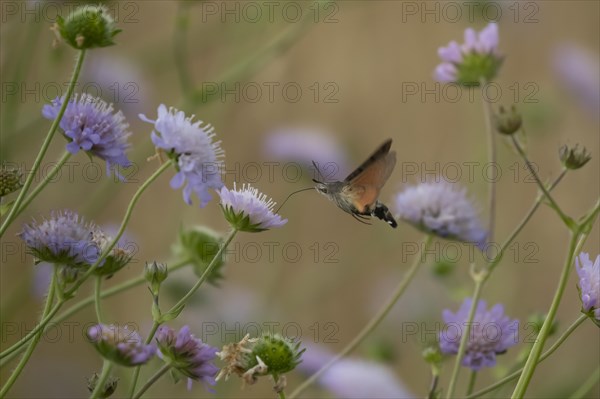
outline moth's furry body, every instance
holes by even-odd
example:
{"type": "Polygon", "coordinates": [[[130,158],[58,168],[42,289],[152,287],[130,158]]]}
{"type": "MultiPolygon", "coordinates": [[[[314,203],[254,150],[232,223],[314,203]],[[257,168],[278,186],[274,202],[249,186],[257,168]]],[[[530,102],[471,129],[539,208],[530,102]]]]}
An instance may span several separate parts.
{"type": "Polygon", "coordinates": [[[369,158],[343,181],[336,181],[327,183],[314,180],[316,190],[335,203],[339,208],[348,213],[361,222],[370,216],[374,216],[385,221],[394,228],[398,225],[386,205],[377,200],[380,190],[388,179],[396,163],[395,152],[389,152],[391,145],[390,139],[376,150],[374,154],[369,158]]]}

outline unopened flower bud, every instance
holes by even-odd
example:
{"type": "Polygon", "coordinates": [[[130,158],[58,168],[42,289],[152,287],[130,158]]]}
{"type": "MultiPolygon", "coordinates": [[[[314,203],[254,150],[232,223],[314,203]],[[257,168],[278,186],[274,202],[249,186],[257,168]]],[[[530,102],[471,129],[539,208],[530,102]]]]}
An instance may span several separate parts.
{"type": "Polygon", "coordinates": [[[76,9],[64,19],[60,16],[57,17],[57,29],[59,34],[68,44],[77,49],[88,49],[98,47],[106,47],[115,44],[112,38],[122,30],[116,29],[114,20],[110,15],[106,7],[99,5],[87,5],[76,9]]]}
{"type": "Polygon", "coordinates": [[[591,155],[585,147],[581,148],[576,144],[575,147],[569,148],[566,144],[559,149],[559,156],[561,161],[566,168],[574,170],[578,169],[582,167],[591,159],[591,155]]]}
{"type": "Polygon", "coordinates": [[[162,263],[153,262],[151,263],[146,263],[144,274],[146,279],[151,286],[152,290],[156,292],[161,283],[167,278],[168,274],[168,269],[166,264],[162,263]]]}
{"type": "Polygon", "coordinates": [[[0,171],[0,198],[10,193],[14,192],[18,190],[22,187],[22,181],[21,183],[22,174],[19,170],[13,169],[7,169],[6,167],[2,167],[0,171]]]}
{"type": "Polygon", "coordinates": [[[493,116],[493,122],[496,130],[500,133],[507,135],[511,135],[518,131],[521,127],[522,123],[522,119],[521,115],[513,105],[510,110],[511,111],[506,111],[502,105],[499,109],[499,113],[493,116]]]}

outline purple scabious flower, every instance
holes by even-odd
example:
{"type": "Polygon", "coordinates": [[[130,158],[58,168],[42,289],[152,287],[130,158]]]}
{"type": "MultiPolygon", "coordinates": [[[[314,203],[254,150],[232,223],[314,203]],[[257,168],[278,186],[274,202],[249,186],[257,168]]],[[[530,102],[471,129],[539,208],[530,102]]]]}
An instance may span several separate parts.
{"type": "Polygon", "coordinates": [[[211,362],[216,358],[218,349],[202,342],[191,333],[187,325],[180,329],[178,333],[173,329],[166,326],[161,326],[158,330],[156,336],[156,341],[161,355],[172,367],[190,379],[201,381],[211,385],[216,385],[215,376],[220,369],[211,362]]]}
{"type": "MultiPolygon", "coordinates": [[[[74,155],[81,150],[105,160],[108,174],[112,165],[118,165],[124,168],[128,167],[132,164],[127,157],[126,152],[130,146],[127,138],[132,134],[127,130],[129,126],[125,121],[124,116],[121,111],[114,113],[113,105],[107,103],[100,99],[84,93],[80,95],[76,95],[70,100],[59,125],[65,136],[71,140],[65,148],[74,155]]],[[[57,98],[50,104],[44,105],[42,113],[45,118],[53,120],[57,117],[63,102],[64,98],[57,98]]]]}
{"type": "Polygon", "coordinates": [[[412,224],[419,229],[427,233],[432,233],[444,238],[474,243],[481,249],[485,248],[487,233],[482,227],[475,207],[467,197],[465,189],[453,184],[444,181],[436,182],[431,181],[419,184],[415,186],[408,187],[396,196],[395,207],[397,217],[412,224]]]}
{"type": "Polygon", "coordinates": [[[486,26],[483,30],[478,33],[471,28],[467,28],[464,33],[464,42],[462,45],[453,40],[445,47],[439,47],[438,54],[442,61],[436,68],[434,74],[434,78],[440,82],[445,83],[458,83],[469,86],[477,86],[481,80],[490,81],[495,77],[503,59],[497,52],[499,41],[498,28],[496,24],[492,22],[486,26]]]}
{"type": "MultiPolygon", "coordinates": [[[[476,311],[470,331],[470,335],[462,365],[476,371],[484,367],[493,367],[496,363],[496,355],[505,353],[507,349],[518,342],[517,336],[519,328],[519,320],[511,320],[505,315],[503,306],[499,303],[487,311],[485,301],[479,300],[476,311]]],[[[445,354],[458,354],[462,333],[465,328],[472,301],[471,298],[466,298],[457,312],[453,313],[449,310],[444,310],[442,316],[446,326],[439,335],[441,352],[445,354]]]]}
{"type": "Polygon", "coordinates": [[[243,185],[242,189],[238,190],[234,181],[234,186],[233,190],[229,190],[224,186],[217,191],[221,199],[220,203],[225,216],[228,222],[236,229],[240,231],[253,232],[258,232],[273,228],[280,227],[287,223],[287,219],[282,219],[280,215],[276,214],[273,209],[276,204],[264,194],[260,193],[257,189],[245,184],[243,185]]]}
{"type": "Polygon", "coordinates": [[[191,204],[191,196],[192,192],[196,194],[200,201],[200,207],[205,207],[212,197],[209,193],[209,189],[220,189],[223,185],[221,178],[221,171],[223,164],[224,151],[220,147],[220,141],[213,141],[215,136],[213,127],[209,124],[201,126],[202,121],[192,122],[194,116],[186,117],[184,113],[171,107],[169,109],[162,103],[158,108],[158,116],[156,120],[151,120],[142,114],[138,115],[143,121],[155,124],[151,137],[155,146],[165,151],[168,156],[175,161],[178,173],[172,178],[170,184],[173,189],[178,189],[187,183],[183,191],[183,196],[186,203],[191,204]]]}
{"type": "Polygon", "coordinates": [[[578,285],[580,292],[582,304],[582,311],[585,313],[593,316],[597,322],[600,322],[600,255],[597,256],[594,262],[592,262],[588,253],[581,252],[575,260],[576,268],[579,278],[579,283],[578,285]]]}
{"type": "Polygon", "coordinates": [[[24,226],[23,230],[19,235],[25,242],[32,254],[40,261],[69,266],[88,266],[96,261],[100,254],[101,246],[96,239],[104,235],[95,224],[86,221],[73,211],[53,211],[51,217],[39,223],[35,221],[24,226]]]}
{"type": "Polygon", "coordinates": [[[140,335],[135,331],[129,330],[127,326],[96,324],[88,330],[87,335],[91,342],[102,356],[118,364],[129,367],[145,364],[154,356],[157,348],[153,345],[146,345],[140,335]]]}

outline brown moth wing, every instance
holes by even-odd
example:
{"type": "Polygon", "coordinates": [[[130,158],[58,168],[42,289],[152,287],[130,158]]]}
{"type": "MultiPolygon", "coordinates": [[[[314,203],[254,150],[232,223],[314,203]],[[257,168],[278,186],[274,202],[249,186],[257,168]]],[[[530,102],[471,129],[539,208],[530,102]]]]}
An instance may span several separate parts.
{"type": "Polygon", "coordinates": [[[388,154],[392,143],[392,139],[388,139],[378,148],[375,151],[371,156],[358,167],[349,175],[346,177],[345,182],[350,182],[358,176],[371,165],[371,164],[380,159],[385,155],[388,154]]]}

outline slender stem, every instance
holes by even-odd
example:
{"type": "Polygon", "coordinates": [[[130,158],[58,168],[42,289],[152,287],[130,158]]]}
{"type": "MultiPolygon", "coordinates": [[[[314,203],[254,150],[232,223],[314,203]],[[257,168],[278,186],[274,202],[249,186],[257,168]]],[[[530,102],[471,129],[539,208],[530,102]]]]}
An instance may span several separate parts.
{"type": "Polygon", "coordinates": [[[530,352],[522,373],[512,394],[512,398],[523,398],[537,366],[544,345],[547,338],[563,295],[570,273],[575,255],[575,251],[578,246],[579,233],[572,233],[565,263],[555,294],[545,320],[536,340],[530,352]]]}
{"type": "MultiPolygon", "coordinates": [[[[501,247],[499,253],[488,266],[489,273],[487,274],[486,279],[491,275],[491,271],[498,265],[502,258],[506,250],[512,242],[521,231],[539,207],[544,197],[543,195],[538,195],[536,200],[528,212],[525,216],[504,242],[501,247]]],[[[568,170],[565,167],[561,172],[559,176],[552,182],[548,188],[548,191],[552,191],[558,184],[566,174],[568,170]]]]}
{"type": "MultiPolygon", "coordinates": [[[[18,378],[26,365],[34,351],[42,336],[42,331],[38,331],[33,339],[30,343],[25,353],[0,392],[0,398],[4,398],[7,394],[18,378]]],[[[42,319],[49,313],[53,303],[57,286],[57,268],[55,265],[50,283],[45,305],[42,315],[42,319]]]]}
{"type": "Polygon", "coordinates": [[[534,178],[537,184],[547,199],[550,203],[553,209],[558,213],[560,217],[570,230],[573,228],[573,224],[570,218],[564,213],[556,202],[550,194],[544,184],[539,177],[535,169],[532,164],[529,160],[525,152],[516,138],[514,134],[511,137],[513,144],[525,162],[527,167],[534,178]]]}
{"type": "Polygon", "coordinates": [[[597,367],[596,369],[588,378],[570,397],[570,399],[583,399],[586,395],[596,384],[600,379],[600,367],[597,367]]]}
{"type": "Polygon", "coordinates": [[[210,275],[215,267],[219,262],[222,258],[223,253],[235,236],[239,230],[233,229],[230,233],[226,239],[224,243],[219,249],[219,250],[196,283],[170,310],[167,313],[173,312],[185,305],[185,304],[189,299],[198,289],[210,275]]]}
{"type": "Polygon", "coordinates": [[[80,50],[77,59],[76,63],[69,85],[58,114],[50,128],[35,160],[31,171],[28,176],[15,202],[0,229],[0,237],[3,235],[16,216],[16,212],[20,207],[40,167],[42,161],[47,151],[71,98],[86,54],[86,50],[80,50]]]}
{"type": "MultiPolygon", "coordinates": [[[[492,127],[491,118],[492,111],[490,102],[487,99],[483,92],[483,88],[487,82],[486,83],[483,79],[480,85],[482,89],[482,99],[486,129],[488,134],[488,161],[494,168],[497,163],[496,134],[492,127]]],[[[496,203],[496,177],[490,179],[488,185],[488,199],[489,203],[488,207],[489,211],[488,238],[487,238],[489,242],[493,242],[495,229],[496,203]]]]}
{"type": "MultiPolygon", "coordinates": [[[[133,399],[135,390],[139,377],[141,370],[141,364],[135,367],[132,378],[132,383],[131,383],[128,397],[133,399]]],[[[151,343],[154,336],[160,324],[158,321],[154,321],[149,334],[146,339],[145,344],[148,345],[151,343]]]]}
{"type": "Polygon", "coordinates": [[[181,89],[183,93],[183,97],[187,99],[194,88],[187,66],[187,61],[186,57],[188,53],[186,50],[187,38],[187,33],[189,26],[189,3],[185,2],[179,2],[177,10],[175,28],[173,38],[173,46],[175,66],[177,70],[181,89]]]}
{"type": "Polygon", "coordinates": [[[436,395],[435,394],[439,380],[439,374],[435,374],[433,375],[432,376],[432,380],[430,386],[429,393],[428,391],[427,399],[432,399],[436,398],[436,395]]]}
{"type": "MultiPolygon", "coordinates": [[[[539,362],[541,362],[554,353],[561,345],[582,323],[588,319],[587,315],[581,315],[577,320],[570,325],[567,329],[548,350],[541,355],[539,362]]],[[[524,368],[521,368],[491,385],[467,396],[466,399],[473,399],[488,393],[517,378],[520,376],[524,368]]]]}
{"type": "Polygon", "coordinates": [[[424,239],[419,253],[415,258],[412,265],[405,274],[390,298],[377,313],[368,323],[349,344],[345,346],[343,350],[329,361],[300,385],[289,395],[290,399],[296,398],[301,393],[309,386],[325,373],[331,366],[351,352],[362,343],[365,338],[378,326],[391,310],[405,291],[410,282],[412,281],[422,261],[422,255],[426,252],[432,241],[432,236],[428,235],[424,239]]]}
{"type": "Polygon", "coordinates": [[[99,398],[104,389],[104,386],[108,379],[113,365],[111,361],[104,359],[102,370],[100,376],[97,381],[95,388],[90,397],[90,399],[95,399],[99,398]]]}
{"type": "Polygon", "coordinates": [[[86,272],[73,286],[65,295],[68,297],[75,293],[75,292],[95,270],[101,263],[107,257],[118,242],[124,232],[129,221],[134,208],[143,193],[165,170],[171,166],[172,162],[171,159],[162,165],[141,185],[133,196],[127,208],[119,229],[117,233],[111,242],[96,261],[86,272]]]}
{"type": "Polygon", "coordinates": [[[14,217],[16,217],[22,213],[27,207],[36,197],[50,182],[56,175],[60,171],[62,167],[71,156],[72,154],[66,150],[56,164],[39,185],[25,198],[20,207],[16,212],[14,217]]]}
{"type": "MultiPolygon", "coordinates": [[[[286,396],[284,391],[282,387],[281,389],[277,389],[276,391],[278,395],[279,399],[286,399],[286,396]]],[[[280,378],[278,375],[274,374],[273,377],[275,385],[276,388],[280,380],[280,378]]]]}
{"type": "MultiPolygon", "coordinates": [[[[141,284],[146,281],[143,275],[124,282],[111,288],[101,292],[101,298],[107,298],[127,290],[133,287],[141,284]]],[[[95,295],[91,295],[71,307],[56,317],[55,322],[58,323],[66,319],[67,319],[81,310],[89,306],[95,302],[95,295]]],[[[4,365],[24,349],[24,344],[29,340],[27,339],[18,346],[15,344],[15,348],[11,347],[1,354],[2,362],[0,366],[4,365]]],[[[169,273],[173,272],[189,264],[192,260],[185,260],[169,268],[169,273]]],[[[44,323],[40,323],[30,334],[34,335],[41,327],[44,323]]]]}
{"type": "Polygon", "coordinates": [[[134,399],[138,399],[157,381],[171,368],[171,364],[165,364],[147,381],[133,397],[134,399]]]}
{"type": "Polygon", "coordinates": [[[102,323],[103,317],[102,319],[101,304],[101,296],[102,280],[102,276],[96,276],[95,286],[94,293],[95,310],[98,323],[102,323]]]}
{"type": "Polygon", "coordinates": [[[469,381],[467,388],[466,394],[467,396],[471,394],[474,388],[476,382],[477,376],[477,371],[472,370],[470,374],[469,381]]]}
{"type": "Polygon", "coordinates": [[[471,327],[479,300],[481,296],[482,288],[486,278],[475,278],[475,286],[470,309],[467,320],[465,323],[457,355],[455,360],[454,367],[451,377],[446,398],[450,399],[454,398],[454,394],[462,361],[464,357],[470,335],[471,327]]]}

